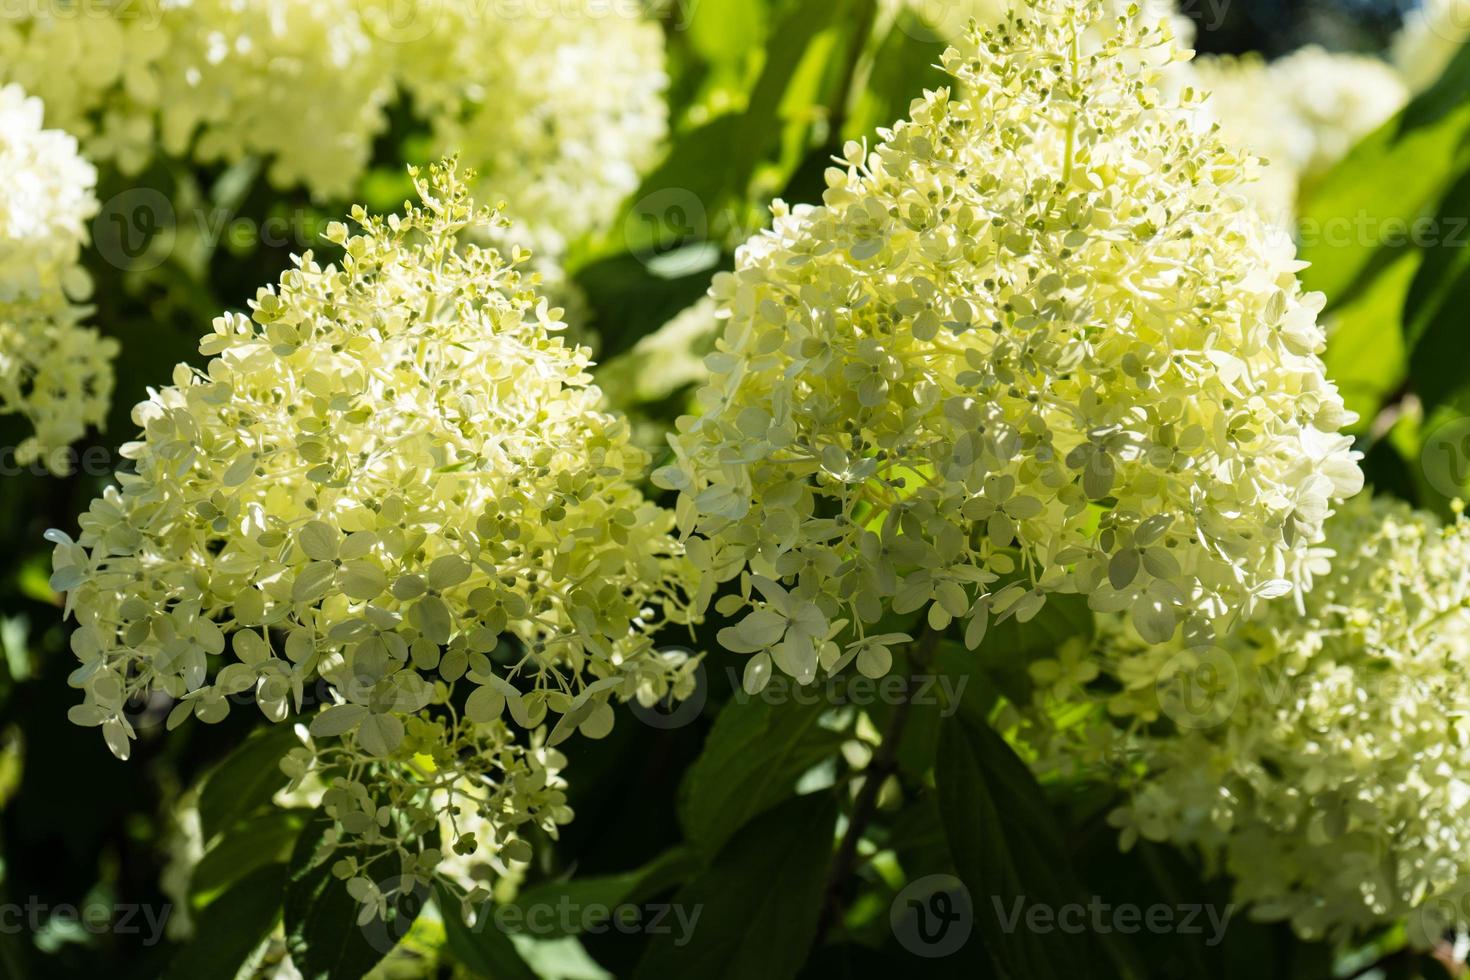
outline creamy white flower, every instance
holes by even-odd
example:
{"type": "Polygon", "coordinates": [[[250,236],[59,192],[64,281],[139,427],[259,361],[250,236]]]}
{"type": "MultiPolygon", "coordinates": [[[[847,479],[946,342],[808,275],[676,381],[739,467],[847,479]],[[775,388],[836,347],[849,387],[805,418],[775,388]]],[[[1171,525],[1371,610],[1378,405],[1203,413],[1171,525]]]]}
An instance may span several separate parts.
{"type": "Polygon", "coordinates": [[[398,73],[419,114],[430,121],[439,152],[455,154],[482,174],[482,197],[504,200],[520,231],[519,243],[549,255],[560,255],[568,241],[605,226],[657,157],[667,130],[663,33],[657,24],[596,0],[518,5],[509,10],[469,0],[448,0],[435,6],[426,36],[398,45],[398,73]]]}
{"type": "Polygon", "coordinates": [[[15,84],[0,86],[0,412],[24,414],[35,430],[17,449],[17,461],[24,465],[39,459],[53,472],[67,473],[70,461],[62,450],[84,434],[89,425],[102,425],[109,407],[113,380],[111,361],[117,350],[115,342],[80,324],[89,311],[73,303],[91,288],[78,260],[87,236],[87,222],[97,210],[95,169],[78,154],[77,140],[64,132],[43,128],[44,106],[15,84]]]}
{"type": "Polygon", "coordinates": [[[0,77],[19,82],[46,101],[55,124],[78,136],[93,160],[114,162],[125,174],[142,171],[159,145],[174,156],[196,155],[201,161],[236,160],[250,153],[270,159],[272,181],[280,187],[301,183],[319,193],[340,196],[351,192],[366,163],[374,135],[386,125],[383,108],[394,92],[390,51],[367,35],[354,0],[120,0],[89,4],[85,12],[46,5],[0,24],[0,77]]]}
{"type": "Polygon", "coordinates": [[[1391,48],[1392,61],[1410,90],[1417,93],[1428,88],[1437,80],[1470,35],[1470,0],[1423,0],[1405,14],[1403,28],[1394,38],[1391,48]]]}
{"type": "Polygon", "coordinates": [[[681,493],[679,516],[707,582],[740,577],[740,590],[720,610],[750,612],[720,637],[732,649],[753,654],[747,677],[758,687],[772,663],[802,680],[839,668],[869,644],[859,635],[844,653],[833,640],[844,627],[926,608],[934,629],[964,618],[970,643],[977,643],[991,614],[1029,619],[1054,591],[1084,592],[1097,610],[1127,610],[1146,635],[1162,641],[1181,629],[1196,644],[1295,577],[1332,504],[1362,485],[1341,427],[1349,418],[1321,363],[1320,296],[1301,294],[1293,250],[1241,200],[1245,160],[1211,134],[1195,132],[1179,108],[1158,104],[1151,65],[1171,60],[1167,30],[1117,20],[1091,56],[1080,53],[1082,32],[1101,29],[1099,5],[1042,0],[1021,19],[971,38],[944,59],[968,96],[929,92],[872,152],[850,145],[818,208],[775,206],[774,228],[745,245],[713,289],[727,323],[699,398],[703,416],[682,419],[672,443],[678,459],[654,480],[681,493]]]}
{"type": "MultiPolygon", "coordinates": [[[[1129,802],[1112,815],[1126,848],[1138,837],[1199,848],[1230,871],[1238,900],[1251,903],[1256,918],[1288,920],[1306,938],[1341,937],[1411,915],[1411,939],[1433,942],[1447,925],[1463,924],[1463,901],[1470,892],[1470,826],[1465,816],[1470,766],[1470,687],[1464,666],[1470,655],[1470,524],[1461,518],[1449,526],[1400,502],[1363,495],[1330,520],[1315,587],[1297,604],[1278,600],[1209,652],[1189,651],[1180,644],[1149,645],[1117,620],[1107,620],[1089,665],[1109,683],[1050,686],[1038,699],[1046,764],[1111,772],[1128,789],[1129,802]],[[1044,719],[1066,718],[1059,729],[1044,719]]],[[[1044,662],[1037,671],[1049,680],[1060,670],[1044,662]]]]}
{"type": "Polygon", "coordinates": [[[472,205],[458,175],[447,166],[416,182],[421,203],[386,218],[353,212],[360,234],[335,224],[327,236],[346,251],[341,265],[320,266],[310,252],[251,304],[252,314],[220,316],[199,349],[211,359],[203,371],[177,366],[172,381],[133,411],[142,436],[121,450],[135,464],[84,513],[78,540],[55,530],[53,587],[67,593],[66,611],[78,620],[70,643],[81,664],[70,679],[86,696],[70,713],[78,724],[100,726],[111,750],[126,758],[133,732],[123,708],[131,697],[158,689],[179,700],[168,721],[219,721],[231,711],[230,695],[249,691],[270,720],[301,710],[306,684],[325,679],[332,701],[311,719],[309,745],[294,758],[293,777],[320,779],[341,831],[330,844],[416,855],[425,874],[435,862],[421,843],[445,784],[465,780],[476,787],[482,816],[511,833],[529,819],[553,826],[569,817],[547,776],[560,765],[515,735],[554,723],[545,746],[576,732],[599,738],[613,725],[613,702],[689,695],[697,661],[653,650],[652,634],[663,622],[687,620],[688,564],[671,532],[674,516],[645,499],[637,487],[648,461],[590,383],[587,351],[564,343],[558,314],[521,279],[525,258],[463,243],[471,228],[504,220],[472,205]],[[392,799],[393,827],[362,821],[365,806],[392,799]]]}

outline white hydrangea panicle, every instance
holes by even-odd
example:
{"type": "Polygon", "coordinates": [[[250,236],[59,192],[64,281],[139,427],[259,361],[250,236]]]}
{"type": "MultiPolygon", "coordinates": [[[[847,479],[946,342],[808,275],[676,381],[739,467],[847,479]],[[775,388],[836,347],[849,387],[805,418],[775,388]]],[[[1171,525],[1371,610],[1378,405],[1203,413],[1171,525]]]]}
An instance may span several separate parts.
{"type": "Polygon", "coordinates": [[[16,462],[25,466],[40,459],[53,473],[66,474],[71,462],[64,450],[90,427],[103,425],[110,405],[117,343],[80,324],[89,311],[73,302],[87,293],[91,286],[79,260],[89,221],[97,210],[95,169],[79,155],[76,138],[57,130],[43,128],[44,106],[14,83],[0,87],[0,412],[22,414],[35,430],[16,450],[16,462]]]}
{"type": "Polygon", "coordinates": [[[210,162],[256,155],[269,160],[271,181],[280,188],[300,184],[321,195],[349,195],[368,162],[373,137],[386,126],[384,107],[394,93],[393,51],[368,34],[354,0],[109,0],[73,10],[65,4],[44,4],[0,26],[0,78],[17,81],[46,101],[54,123],[79,137],[92,160],[114,162],[125,175],[142,171],[160,145],[169,154],[210,162]]]}
{"type": "Polygon", "coordinates": [[[999,29],[974,33],[944,61],[969,96],[928,92],[872,153],[850,144],[842,167],[829,168],[823,207],[774,208],[774,227],[745,245],[712,289],[727,323],[699,398],[703,415],[682,419],[671,442],[677,457],[654,481],[680,493],[679,518],[710,599],[716,581],[740,578],[739,594],[722,599],[722,613],[748,612],[720,638],[733,651],[751,653],[746,681],[759,688],[773,664],[802,680],[851,662],[882,674],[893,635],[864,635],[885,614],[924,610],[936,630],[963,619],[968,643],[978,643],[991,616],[1032,617],[1052,592],[1083,592],[1098,611],[1127,610],[1141,631],[1159,642],[1181,630],[1198,645],[1259,601],[1291,589],[1334,502],[1359,490],[1362,478],[1341,427],[1349,418],[1321,363],[1320,295],[1301,293],[1293,251],[1240,198],[1244,158],[1156,97],[1152,64],[1170,60],[1167,30],[1119,18],[1093,55],[1080,54],[1080,34],[1097,24],[1098,4],[1041,0],[999,29]],[[857,634],[843,648],[835,639],[851,623],[857,634]]]}
{"type": "MultiPolygon", "coordinates": [[[[331,702],[309,724],[330,775],[342,759],[374,758],[406,780],[419,755],[464,779],[504,762],[480,757],[518,753],[501,730],[506,712],[521,731],[553,724],[547,746],[577,731],[596,738],[612,727],[614,702],[689,695],[697,660],[653,650],[653,634],[663,623],[689,620],[689,564],[673,532],[673,515],[644,498],[637,485],[649,463],[620,418],[600,411],[601,392],[589,383],[587,350],[565,344],[559,314],[530,288],[520,269],[526,258],[463,242],[472,227],[503,219],[474,205],[452,164],[415,177],[421,201],[386,219],[355,209],[358,234],[337,223],[327,237],[345,251],[340,264],[321,265],[310,252],[251,303],[252,315],[225,314],[200,342],[207,368],[176,367],[172,381],[133,411],[142,436],[121,450],[133,464],[82,516],[77,541],[56,530],[53,587],[66,593],[66,612],[77,619],[71,645],[81,663],[70,680],[86,694],[71,716],[82,725],[100,725],[112,751],[126,758],[133,733],[125,709],[130,698],[158,689],[179,700],[169,721],[223,719],[234,695],[251,692],[264,714],[276,722],[303,708],[307,686],[325,679],[331,702]]],[[[434,790],[447,774],[414,789],[434,790]]]]}
{"type": "Polygon", "coordinates": [[[97,211],[95,168],[80,155],[77,141],[67,133],[43,127],[46,109],[40,99],[29,95],[17,84],[0,87],[0,197],[0,302],[28,300],[58,292],[86,293],[86,281],[79,267],[80,251],[88,236],[88,223],[97,211]]]}
{"type": "Polygon", "coordinates": [[[567,243],[590,231],[604,228],[659,154],[668,127],[662,28],[626,6],[585,0],[547,4],[520,4],[504,9],[468,0],[448,0],[436,5],[423,36],[398,43],[398,74],[418,113],[430,122],[440,152],[456,154],[482,173],[484,197],[506,201],[520,233],[519,243],[548,255],[561,255],[567,243]]]}
{"type": "Polygon", "coordinates": [[[1299,187],[1322,176],[1361,139],[1396,113],[1407,102],[1408,92],[1392,68],[1374,56],[1329,52],[1313,44],[1269,63],[1257,56],[1207,56],[1193,60],[1183,78],[1210,94],[1198,109],[1204,125],[1218,123],[1224,138],[1267,160],[1259,179],[1250,185],[1250,195],[1268,218],[1284,226],[1292,222],[1299,187]]]}
{"type": "MultiPolygon", "coordinates": [[[[1023,8],[1024,4],[1011,0],[880,0],[879,9],[883,22],[890,22],[904,9],[911,11],[933,32],[934,39],[953,40],[961,39],[972,20],[983,28],[993,28],[1002,24],[1010,13],[1023,8]]],[[[1103,0],[1103,15],[1098,25],[1087,32],[1082,39],[1084,46],[1090,47],[1100,42],[1110,28],[1112,19],[1126,15],[1141,23],[1156,24],[1162,20],[1168,21],[1178,42],[1184,45],[1191,43],[1194,36],[1194,24],[1190,18],[1181,13],[1175,0],[1103,0]]],[[[930,39],[926,32],[919,37],[925,40],[930,39]]]]}
{"type": "Polygon", "coordinates": [[[0,81],[15,82],[46,103],[50,123],[76,136],[90,160],[115,162],[124,173],[137,173],[151,160],[158,135],[156,115],[163,93],[160,64],[171,42],[163,23],[163,0],[101,0],[74,4],[59,0],[55,3],[27,4],[23,13],[0,20],[0,81]]]}
{"type": "Polygon", "coordinates": [[[1429,88],[1443,73],[1470,35],[1470,0],[1422,0],[1405,13],[1403,27],[1393,40],[1391,47],[1391,60],[1411,92],[1417,93],[1429,88]]]}
{"type": "Polygon", "coordinates": [[[393,53],[370,34],[360,14],[360,0],[190,0],[167,8],[163,26],[172,40],[160,69],[167,95],[159,104],[160,135],[166,151],[177,156],[192,155],[201,162],[234,161],[248,154],[268,160],[270,181],[277,187],[304,186],[321,195],[340,199],[353,193],[370,159],[374,138],[387,126],[385,107],[394,95],[393,53]]]}
{"type": "Polygon", "coordinates": [[[1107,619],[1085,673],[1068,672],[1058,660],[1036,664],[1032,674],[1047,682],[1037,703],[1047,764],[1106,772],[1122,782],[1130,799],[1111,816],[1126,849],[1139,837],[1198,848],[1233,875],[1236,894],[1258,918],[1288,920],[1304,938],[1338,938],[1410,916],[1417,933],[1432,941],[1456,921],[1431,923],[1470,894],[1470,728],[1470,686],[1463,666],[1470,656],[1470,522],[1460,518],[1447,525],[1398,501],[1362,495],[1328,521],[1325,545],[1317,551],[1318,580],[1300,604],[1278,600],[1208,652],[1146,642],[1119,620],[1107,619]],[[1087,686],[1099,672],[1108,683],[1087,686]]]}
{"type": "Polygon", "coordinates": [[[16,449],[15,462],[23,467],[39,462],[55,475],[66,475],[72,470],[72,454],[66,450],[92,427],[102,428],[111,406],[114,383],[113,362],[120,348],[114,339],[101,336],[96,329],[80,324],[88,309],[57,300],[47,304],[0,304],[0,412],[22,414],[35,430],[16,449]]]}

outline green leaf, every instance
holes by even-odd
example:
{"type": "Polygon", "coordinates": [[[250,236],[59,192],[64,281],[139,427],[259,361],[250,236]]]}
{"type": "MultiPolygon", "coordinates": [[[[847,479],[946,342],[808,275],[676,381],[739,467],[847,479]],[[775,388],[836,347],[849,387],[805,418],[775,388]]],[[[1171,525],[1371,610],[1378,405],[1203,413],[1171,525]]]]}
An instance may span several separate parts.
{"type": "Polygon", "coordinates": [[[300,744],[290,725],[273,725],[260,728],[210,772],[200,792],[199,809],[203,840],[207,842],[239,820],[268,805],[275,792],[286,785],[288,778],[278,765],[289,750],[300,744]]]}
{"type": "Polygon", "coordinates": [[[828,706],[818,695],[800,699],[816,703],[803,704],[792,698],[775,705],[764,696],[748,698],[739,695],[722,709],[699,756],[686,775],[681,790],[680,819],[687,837],[706,855],[715,854],[736,831],[754,817],[792,796],[799,776],[838,750],[843,736],[819,724],[828,706]]]}
{"type": "Polygon", "coordinates": [[[717,856],[708,869],[673,897],[675,925],[670,932],[653,936],[633,976],[637,978],[697,977],[706,980],[757,978],[779,980],[795,977],[810,952],[822,903],[836,820],[836,803],[829,794],[817,794],[787,802],[741,830],[717,856]],[[680,923],[692,920],[692,928],[682,929],[680,923]]]}
{"type": "Polygon", "coordinates": [[[1462,49],[1437,83],[1417,97],[1396,116],[1359,143],[1301,202],[1299,223],[1303,244],[1300,257],[1312,264],[1301,276],[1308,289],[1325,291],[1331,305],[1343,303],[1392,262],[1397,253],[1413,247],[1411,225],[1430,212],[1449,186],[1470,166],[1470,48],[1462,49]]]}
{"type": "Polygon", "coordinates": [[[254,951],[269,935],[282,913],[282,890],[287,878],[286,865],[273,863],[256,868],[239,880],[198,915],[193,938],[173,959],[166,975],[170,980],[233,980],[237,972],[254,951]]]}
{"type": "Polygon", "coordinates": [[[969,891],[976,927],[999,971],[1018,978],[1086,977],[1090,953],[1085,938],[1058,930],[1043,933],[1026,928],[1026,909],[1043,904],[1052,908],[1087,900],[1070,867],[1062,834],[1040,787],[1022,761],[991,727],[963,710],[945,722],[941,732],[935,780],[942,822],[958,876],[969,891]],[[1020,920],[1012,920],[1019,907],[1020,920]]]}
{"type": "Polygon", "coordinates": [[[465,925],[461,916],[459,901],[441,885],[436,887],[435,898],[444,925],[446,947],[455,960],[477,975],[492,980],[536,980],[536,975],[520,956],[508,936],[498,928],[493,916],[493,908],[487,903],[473,927],[465,925]]]}
{"type": "Polygon", "coordinates": [[[1410,251],[1402,253],[1347,304],[1339,307],[1327,318],[1329,333],[1324,359],[1328,377],[1337,383],[1347,408],[1360,416],[1350,431],[1366,432],[1385,403],[1403,384],[1408,368],[1403,331],[1400,327],[1406,297],[1424,253],[1410,251]]]}
{"type": "Polygon", "coordinates": [[[221,835],[216,843],[206,851],[191,875],[189,888],[191,896],[206,899],[262,866],[278,862],[283,863],[289,858],[309,811],[275,809],[247,818],[221,835]]]}
{"type": "Polygon", "coordinates": [[[743,112],[727,114],[676,137],[666,158],[643,182],[631,199],[632,208],[621,225],[629,252],[645,252],[668,237],[656,220],[646,228],[636,216],[651,212],[658,219],[665,207],[649,209],[646,202],[681,201],[680,214],[704,228],[731,203],[743,203],[757,167],[782,132],[777,120],[784,97],[809,45],[844,13],[849,0],[789,4],[771,28],[764,64],[743,112]]]}
{"type": "MultiPolygon", "coordinates": [[[[613,908],[624,903],[641,903],[685,881],[696,869],[699,862],[693,851],[684,847],[675,847],[642,867],[622,874],[573,879],[534,886],[520,893],[513,902],[523,916],[535,907],[613,908]]],[[[578,934],[582,923],[580,918],[565,930],[557,928],[563,923],[553,918],[553,929],[537,934],[546,938],[578,934]]]]}
{"type": "MultiPolygon", "coordinates": [[[[346,890],[345,883],[331,874],[332,859],[315,866],[310,863],[326,831],[334,824],[330,817],[319,811],[307,824],[298,839],[291,858],[284,897],[284,919],[287,947],[293,962],[306,980],[359,980],[383,958],[407,930],[407,923],[399,923],[397,910],[390,903],[389,922],[373,921],[360,928],[356,922],[361,907],[346,890]]],[[[360,874],[376,881],[383,890],[399,874],[395,860],[385,856],[360,874]]]]}
{"type": "Polygon", "coordinates": [[[741,62],[761,43],[764,37],[767,14],[765,3],[751,0],[702,0],[689,8],[687,27],[689,43],[696,53],[709,62],[741,62]]]}
{"type": "Polygon", "coordinates": [[[1467,336],[1465,313],[1470,297],[1470,172],[1466,173],[1445,195],[1436,218],[1437,241],[1424,250],[1424,257],[1408,291],[1403,311],[1404,337],[1409,349],[1409,369],[1413,385],[1428,412],[1446,401],[1469,382],[1463,367],[1467,336]]]}
{"type": "MultiPolygon", "coordinates": [[[[653,332],[700,299],[708,290],[715,266],[709,263],[691,263],[690,269],[668,277],[658,274],[652,262],[628,253],[586,264],[576,272],[575,280],[596,312],[594,323],[600,339],[599,359],[604,362],[630,348],[642,337],[653,332]]],[[[662,221],[679,226],[673,233],[681,243],[703,238],[705,228],[688,223],[693,220],[686,210],[694,206],[677,194],[662,204],[652,201],[651,214],[638,213],[630,218],[633,222],[648,222],[650,228],[662,221]]],[[[716,251],[715,262],[721,261],[716,251]]]]}

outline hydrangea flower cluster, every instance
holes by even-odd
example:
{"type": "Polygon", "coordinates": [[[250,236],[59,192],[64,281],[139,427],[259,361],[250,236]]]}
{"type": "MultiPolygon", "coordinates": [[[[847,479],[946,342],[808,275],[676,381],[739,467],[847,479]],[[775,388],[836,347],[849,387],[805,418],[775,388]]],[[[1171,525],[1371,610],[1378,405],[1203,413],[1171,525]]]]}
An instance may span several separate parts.
{"type": "Polygon", "coordinates": [[[863,636],[862,625],[927,607],[933,629],[964,619],[968,643],[978,643],[992,615],[1031,618],[1054,591],[1084,592],[1098,611],[1127,610],[1143,635],[1162,642],[1182,627],[1193,644],[1209,643],[1216,625],[1304,581],[1311,544],[1335,501],[1358,491],[1362,479],[1341,427],[1349,418],[1321,363],[1320,296],[1300,292],[1293,254],[1239,198],[1246,161],[1212,135],[1196,133],[1183,112],[1157,105],[1148,64],[1169,34],[1121,18],[1094,55],[1079,54],[1079,37],[1098,16],[1099,5],[1041,0],[997,30],[975,33],[944,62],[970,96],[928,92],[872,153],[849,144],[844,168],[829,168],[823,207],[775,208],[775,228],[746,244],[712,289],[728,322],[699,399],[704,415],[680,419],[675,463],[654,473],[656,483],[680,491],[679,519],[709,598],[715,582],[740,576],[740,595],[722,600],[721,612],[750,611],[720,636],[726,647],[751,654],[746,681],[758,688],[774,665],[803,680],[857,658],[859,668],[882,674],[893,635],[863,636]],[[833,640],[848,621],[859,627],[844,651],[833,640]]]}
{"type": "Polygon", "coordinates": [[[494,196],[511,201],[511,211],[531,230],[521,237],[549,256],[561,243],[607,221],[656,156],[666,131],[662,32],[655,23],[614,14],[603,2],[517,5],[504,11],[473,0],[450,0],[410,11],[405,28],[402,5],[376,0],[95,0],[82,11],[61,2],[0,23],[0,81],[15,80],[53,106],[54,122],[81,138],[89,156],[135,174],[148,163],[157,144],[170,154],[209,162],[257,155],[271,160],[270,176],[277,187],[302,184],[318,194],[341,198],[352,193],[369,160],[373,139],[386,127],[385,107],[402,88],[434,130],[437,144],[481,169],[494,196]]]}
{"type": "Polygon", "coordinates": [[[1138,837],[1199,848],[1231,871],[1237,894],[1262,919],[1288,919],[1304,937],[1341,936],[1414,913],[1415,933],[1432,940],[1462,915],[1470,884],[1470,823],[1463,818],[1470,800],[1470,686],[1463,666],[1470,657],[1470,523],[1460,517],[1449,526],[1400,502],[1363,495],[1328,521],[1323,574],[1301,604],[1274,603],[1219,646],[1203,653],[1175,644],[1151,646],[1117,620],[1108,622],[1086,672],[1068,671],[1060,661],[1041,662],[1032,671],[1048,683],[1042,701],[1054,718],[1062,707],[1093,705],[1084,722],[1056,731],[1057,748],[1076,764],[1113,768],[1129,789],[1130,801],[1112,815],[1126,849],[1138,837]],[[1087,686],[1099,670],[1109,683],[1087,686]]]}
{"type": "Polygon", "coordinates": [[[524,235],[521,244],[548,255],[560,254],[567,241],[605,226],[657,156],[668,128],[663,33],[658,25],[597,0],[518,5],[511,12],[471,0],[449,0],[436,6],[423,37],[401,45],[399,73],[419,115],[431,122],[439,151],[457,153],[485,176],[484,194],[506,201],[524,235]]]}
{"type": "Polygon", "coordinates": [[[67,473],[71,461],[60,451],[106,419],[113,384],[112,363],[117,343],[80,324],[89,311],[73,303],[91,287],[78,261],[87,234],[87,222],[97,210],[95,169],[79,155],[76,139],[62,132],[43,128],[44,106],[14,84],[0,87],[0,259],[0,412],[24,414],[35,430],[17,449],[16,461],[24,466],[39,459],[53,472],[67,473]]]}
{"type": "Polygon", "coordinates": [[[335,199],[352,194],[370,159],[374,137],[386,127],[385,107],[394,94],[390,53],[366,30],[358,0],[190,0],[166,7],[162,27],[172,42],[161,63],[164,97],[158,102],[160,133],[165,151],[176,156],[192,155],[201,162],[234,161],[251,154],[270,160],[270,178],[277,187],[300,185],[335,199]]]}
{"type": "Polygon", "coordinates": [[[387,52],[368,36],[352,0],[250,0],[123,0],[77,8],[49,4],[0,25],[0,71],[42,97],[55,114],[53,121],[81,138],[88,154],[97,161],[114,161],[124,173],[136,173],[148,164],[158,143],[174,155],[197,154],[200,160],[237,159],[249,153],[270,157],[274,182],[282,186],[300,181],[318,193],[340,195],[350,192],[367,161],[373,135],[385,125],[382,109],[394,91],[387,52]]]}
{"type": "MultiPolygon", "coordinates": [[[[340,265],[321,265],[309,252],[251,303],[252,315],[225,314],[200,343],[208,368],[176,367],[172,383],[133,410],[143,435],[121,451],[134,464],[81,516],[78,541],[56,530],[52,587],[65,592],[79,666],[70,681],[86,693],[72,718],[99,727],[116,755],[129,755],[128,700],[157,689],[178,700],[168,722],[217,721],[250,696],[273,722],[318,701],[327,705],[310,720],[310,745],[288,759],[292,776],[320,775],[342,837],[370,850],[406,849],[445,808],[469,808],[501,830],[500,840],[458,839],[455,848],[504,848],[519,856],[515,827],[533,818],[550,828],[567,817],[550,747],[575,731],[597,738],[613,725],[612,702],[688,695],[696,663],[686,655],[655,652],[651,635],[663,622],[688,620],[688,564],[672,531],[673,515],[644,499],[636,485],[648,462],[620,419],[598,410],[601,393],[589,383],[587,350],[563,342],[559,313],[533,292],[520,269],[526,259],[463,242],[474,227],[504,219],[471,203],[464,179],[448,164],[415,179],[421,201],[386,219],[354,210],[360,233],[335,223],[327,236],[345,251],[340,265]],[[550,734],[528,747],[513,736],[555,722],[550,734]]],[[[432,866],[437,854],[418,855],[414,867],[432,866]]]]}
{"type": "Polygon", "coordinates": [[[161,63],[171,41],[161,26],[161,0],[107,0],[75,5],[60,0],[53,4],[27,5],[25,13],[0,19],[0,81],[16,82],[45,102],[51,123],[79,138],[88,157],[97,162],[115,161],[126,174],[140,171],[151,158],[157,133],[155,112],[162,99],[161,63]]]}
{"type": "MultiPolygon", "coordinates": [[[[1010,9],[1017,5],[1011,0],[880,0],[879,9],[885,20],[890,20],[905,8],[911,11],[941,39],[962,39],[972,20],[984,28],[995,28],[1004,22],[1010,9]]],[[[1180,13],[1176,0],[1102,0],[1103,15],[1097,27],[1083,37],[1083,47],[1091,47],[1090,42],[1098,42],[1111,27],[1112,20],[1120,16],[1132,17],[1141,23],[1156,23],[1162,19],[1168,19],[1177,41],[1183,44],[1191,43],[1194,32],[1193,20],[1180,13]]]]}
{"type": "Polygon", "coordinates": [[[1269,161],[1250,194],[1267,217],[1286,226],[1293,218],[1299,186],[1323,175],[1359,141],[1398,111],[1407,99],[1408,91],[1390,66],[1372,56],[1328,52],[1319,46],[1308,46],[1269,63],[1258,57],[1203,57],[1192,62],[1189,81],[1212,94],[1200,109],[1206,123],[1219,123],[1224,137],[1269,161]]]}
{"type": "Polygon", "coordinates": [[[1431,87],[1470,36],[1470,0],[1423,0],[1405,14],[1403,27],[1393,40],[1391,54],[1394,65],[1411,91],[1416,93],[1431,87]]]}

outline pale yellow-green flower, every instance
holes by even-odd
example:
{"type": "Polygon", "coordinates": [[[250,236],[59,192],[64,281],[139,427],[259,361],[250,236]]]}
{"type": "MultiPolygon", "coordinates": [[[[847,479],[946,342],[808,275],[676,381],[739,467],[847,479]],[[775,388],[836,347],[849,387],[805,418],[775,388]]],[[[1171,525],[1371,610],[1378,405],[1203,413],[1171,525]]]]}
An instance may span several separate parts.
{"type": "Polygon", "coordinates": [[[472,227],[503,220],[473,206],[457,173],[441,166],[416,181],[421,202],[385,219],[355,210],[359,234],[334,224],[327,237],[345,251],[339,264],[321,265],[310,252],[251,303],[252,315],[226,314],[200,342],[207,368],[176,367],[172,382],[133,411],[143,435],[121,451],[134,465],[81,516],[77,541],[56,530],[53,583],[77,621],[71,645],[81,663],[70,679],[86,696],[71,714],[79,724],[100,725],[112,751],[126,758],[132,731],[125,708],[133,696],[156,689],[180,700],[169,721],[223,719],[236,695],[250,695],[272,721],[303,709],[316,678],[326,680],[327,706],[309,722],[316,748],[294,764],[298,777],[315,770],[330,786],[328,806],[343,815],[372,787],[399,802],[402,822],[375,830],[339,815],[344,834],[372,847],[417,839],[437,793],[468,778],[482,792],[483,816],[513,829],[523,817],[502,814],[504,799],[543,792],[546,772],[511,736],[552,722],[548,746],[576,730],[599,737],[613,724],[612,702],[688,695],[696,662],[653,649],[652,632],[666,621],[686,621],[688,565],[672,532],[673,516],[645,499],[636,487],[649,460],[629,442],[624,421],[599,409],[601,393],[589,383],[588,352],[563,342],[559,317],[521,276],[523,260],[467,243],[472,227]]]}
{"type": "Polygon", "coordinates": [[[336,199],[352,194],[371,157],[373,140],[386,126],[385,106],[394,96],[393,55],[366,29],[359,0],[187,0],[165,5],[161,28],[171,40],[160,66],[162,93],[158,104],[160,136],[167,152],[208,162],[257,156],[269,161],[271,183],[278,187],[301,185],[336,199]]]}
{"type": "Polygon", "coordinates": [[[1112,774],[1126,787],[1129,799],[1112,817],[1126,847],[1139,837],[1198,848],[1234,876],[1236,896],[1260,919],[1287,919],[1305,938],[1342,937],[1410,915],[1411,939],[1433,942],[1447,925],[1462,924],[1470,885],[1470,681],[1470,524],[1461,518],[1448,526],[1399,502],[1363,495],[1330,520],[1315,587],[1298,604],[1280,599],[1209,651],[1190,651],[1181,644],[1150,645],[1116,619],[1108,619],[1089,662],[1107,681],[1089,688],[1086,674],[1064,690],[1050,686],[1039,700],[1042,717],[1071,719],[1057,730],[1043,722],[1046,764],[1112,774]]]}
{"type": "Polygon", "coordinates": [[[1100,12],[1096,4],[1043,0],[1003,28],[973,35],[944,59],[968,96],[929,92],[871,153],[851,144],[843,167],[830,169],[823,207],[774,207],[775,227],[746,244],[712,289],[728,324],[707,364],[713,376],[671,442],[678,458],[654,480],[681,493],[678,512],[708,600],[716,582],[739,577],[739,591],[718,608],[740,620],[720,634],[728,648],[751,654],[746,681],[758,688],[774,665],[801,680],[839,668],[876,642],[861,634],[886,614],[927,610],[933,629],[964,619],[968,642],[977,644],[991,615],[1031,618],[1052,592],[1083,592],[1098,611],[1126,611],[1144,634],[1162,642],[1179,629],[1197,645],[1260,601],[1294,589],[1333,502],[1357,491],[1362,479],[1341,427],[1349,418],[1321,363],[1320,295],[1301,293],[1292,251],[1240,197],[1246,161],[1212,135],[1195,131],[1185,109],[1156,103],[1151,64],[1169,60],[1167,31],[1119,19],[1089,55],[1079,43],[1100,12]],[[854,626],[859,634],[843,650],[836,638],[854,626]]]}

